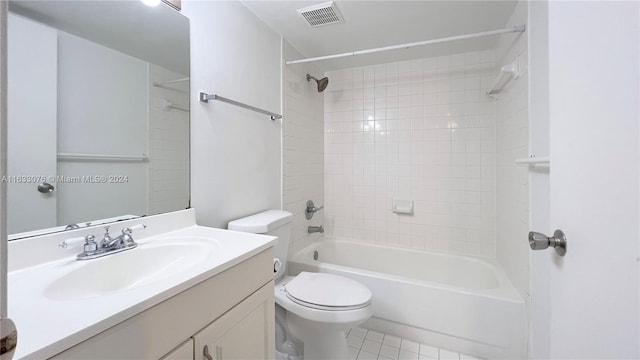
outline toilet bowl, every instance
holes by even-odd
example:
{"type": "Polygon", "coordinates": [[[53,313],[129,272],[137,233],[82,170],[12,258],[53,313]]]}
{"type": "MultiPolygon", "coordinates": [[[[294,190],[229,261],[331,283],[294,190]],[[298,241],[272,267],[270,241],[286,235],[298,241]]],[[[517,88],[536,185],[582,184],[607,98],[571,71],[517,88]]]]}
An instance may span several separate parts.
{"type": "Polygon", "coordinates": [[[274,267],[275,277],[275,291],[276,313],[284,313],[286,320],[284,324],[281,316],[276,316],[276,332],[286,332],[276,336],[276,347],[280,352],[277,358],[286,359],[299,359],[301,354],[305,360],[347,359],[347,347],[345,330],[363,323],[373,315],[372,294],[367,287],[351,279],[333,274],[303,272],[295,276],[286,276],[286,262],[289,249],[292,213],[279,210],[270,210],[230,222],[228,226],[230,230],[266,234],[279,237],[274,249],[276,260],[273,264],[282,264],[274,267]],[[295,353],[295,339],[303,343],[303,354],[295,353]]]}

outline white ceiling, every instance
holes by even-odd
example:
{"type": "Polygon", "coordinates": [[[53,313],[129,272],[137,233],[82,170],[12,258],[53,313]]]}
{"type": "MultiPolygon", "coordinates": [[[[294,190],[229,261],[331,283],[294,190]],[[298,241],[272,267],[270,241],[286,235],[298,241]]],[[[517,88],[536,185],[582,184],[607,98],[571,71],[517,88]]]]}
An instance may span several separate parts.
{"type": "MultiPolygon", "coordinates": [[[[516,1],[349,1],[339,0],[335,2],[344,19],[342,23],[313,28],[298,14],[297,9],[324,2],[323,0],[316,1],[242,1],[250,10],[307,57],[313,57],[426,40],[504,28],[515,7],[516,1]]],[[[508,34],[489,37],[389,52],[316,62],[322,69],[329,70],[455,53],[489,49],[493,47],[498,37],[508,34]]]]}
{"type": "Polygon", "coordinates": [[[58,29],[100,44],[143,60],[153,63],[182,74],[189,74],[189,23],[187,18],[167,5],[161,4],[155,7],[150,7],[137,0],[103,0],[99,1],[65,0],[12,0],[9,4],[11,11],[58,29]]]}

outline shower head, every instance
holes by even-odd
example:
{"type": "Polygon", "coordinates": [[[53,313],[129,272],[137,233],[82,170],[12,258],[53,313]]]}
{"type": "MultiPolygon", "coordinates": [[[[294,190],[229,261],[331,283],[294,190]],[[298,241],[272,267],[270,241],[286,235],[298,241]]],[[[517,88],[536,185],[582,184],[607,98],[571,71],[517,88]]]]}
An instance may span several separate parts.
{"type": "Polygon", "coordinates": [[[310,81],[312,78],[317,84],[317,88],[318,92],[323,92],[326,88],[329,82],[328,76],[323,78],[318,80],[318,79],[308,74],[307,75],[307,81],[310,81]]]}

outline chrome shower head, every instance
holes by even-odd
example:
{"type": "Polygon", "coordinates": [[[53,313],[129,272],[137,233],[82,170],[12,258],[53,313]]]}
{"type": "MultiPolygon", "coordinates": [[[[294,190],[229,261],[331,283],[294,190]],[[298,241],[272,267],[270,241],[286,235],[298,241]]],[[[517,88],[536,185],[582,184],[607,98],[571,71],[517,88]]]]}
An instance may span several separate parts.
{"type": "Polygon", "coordinates": [[[318,79],[308,74],[307,75],[307,81],[310,81],[312,78],[317,84],[317,88],[318,92],[323,92],[326,88],[328,85],[329,81],[328,77],[325,77],[321,79],[318,79]]]}

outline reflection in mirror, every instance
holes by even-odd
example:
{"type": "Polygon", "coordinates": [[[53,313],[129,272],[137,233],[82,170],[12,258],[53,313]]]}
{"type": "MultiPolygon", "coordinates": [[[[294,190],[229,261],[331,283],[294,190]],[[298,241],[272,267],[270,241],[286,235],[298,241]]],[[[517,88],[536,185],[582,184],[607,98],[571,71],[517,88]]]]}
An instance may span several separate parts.
{"type": "Polygon", "coordinates": [[[8,79],[8,176],[1,180],[8,183],[8,231],[11,239],[84,226],[189,208],[189,26],[187,18],[165,4],[150,8],[137,1],[10,1],[8,79]]]}

